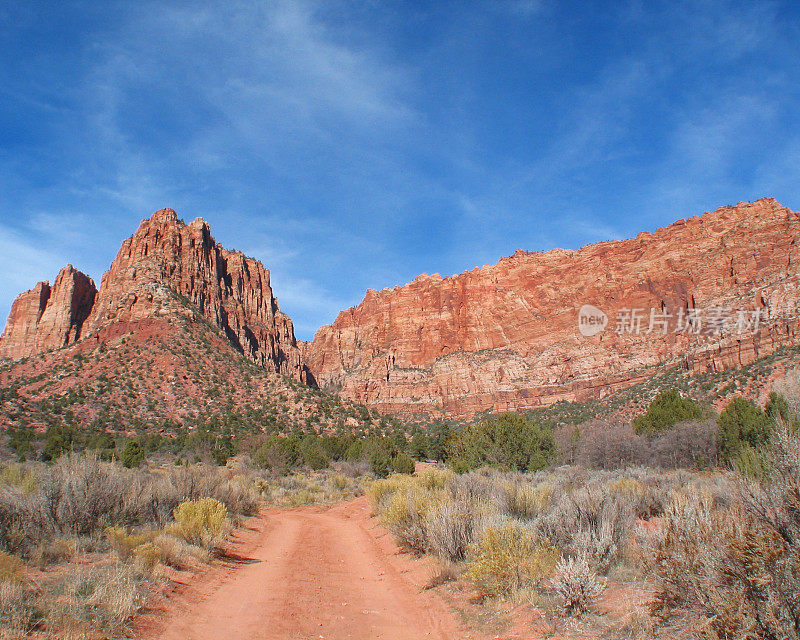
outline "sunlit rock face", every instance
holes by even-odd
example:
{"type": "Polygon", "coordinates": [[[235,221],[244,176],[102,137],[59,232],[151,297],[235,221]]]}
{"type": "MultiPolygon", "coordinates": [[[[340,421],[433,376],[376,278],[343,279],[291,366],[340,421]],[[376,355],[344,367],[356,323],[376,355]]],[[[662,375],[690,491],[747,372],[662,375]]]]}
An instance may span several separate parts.
{"type": "Polygon", "coordinates": [[[303,359],[320,385],[385,411],[406,415],[473,417],[479,412],[527,409],[557,401],[595,398],[643,380],[653,373],[647,368],[662,363],[678,364],[688,371],[704,372],[741,366],[798,340],[797,323],[792,313],[797,306],[800,216],[769,198],[680,220],[651,234],[644,231],[634,239],[593,244],[574,251],[557,249],[543,253],[518,252],[498,263],[449,277],[423,275],[403,287],[368,292],[360,305],[341,312],[333,324],[319,329],[312,342],[302,344],[303,359]],[[581,331],[578,322],[580,308],[588,304],[607,314],[607,325],[603,331],[581,331]],[[711,315],[728,314],[723,332],[710,332],[711,315]],[[685,322],[692,309],[707,315],[705,326],[685,322]],[[630,309],[639,309],[631,323],[630,309]],[[638,316],[640,332],[632,330],[638,316]],[[680,321],[687,327],[676,332],[680,321]]]}

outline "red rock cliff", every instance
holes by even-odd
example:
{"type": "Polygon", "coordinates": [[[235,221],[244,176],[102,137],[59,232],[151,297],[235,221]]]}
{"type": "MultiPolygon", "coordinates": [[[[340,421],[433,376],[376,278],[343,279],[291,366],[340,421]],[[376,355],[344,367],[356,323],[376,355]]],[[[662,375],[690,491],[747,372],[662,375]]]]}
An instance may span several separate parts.
{"type": "Polygon", "coordinates": [[[70,267],[60,273],[51,293],[47,283],[41,283],[31,291],[21,294],[14,303],[4,334],[0,339],[0,357],[18,358],[88,337],[113,324],[131,324],[170,312],[184,305],[189,314],[192,306],[205,318],[222,330],[234,346],[259,365],[302,380],[306,379],[291,320],[280,311],[270,285],[269,273],[261,263],[238,252],[227,250],[215,242],[205,221],[199,218],[186,226],[172,209],[162,209],[143,222],[133,236],[124,241],[108,272],[104,275],[98,292],[76,285],[87,278],[70,267]]]}
{"type": "Polygon", "coordinates": [[[797,305],[800,216],[770,199],[722,208],[625,241],[602,242],[574,251],[556,249],[542,254],[520,251],[496,264],[446,278],[424,275],[405,286],[377,292],[369,289],[361,305],[341,312],[333,324],[319,329],[312,343],[303,345],[305,361],[320,385],[387,412],[468,417],[485,410],[524,409],[558,401],[595,397],[646,378],[645,368],[660,363],[678,363],[695,372],[742,365],[798,339],[796,319],[785,311],[797,305]],[[650,309],[760,309],[772,319],[742,332],[706,335],[687,332],[615,333],[618,312],[626,308],[644,309],[643,332],[648,328],[650,309]],[[578,332],[577,315],[582,304],[595,305],[607,313],[610,327],[598,335],[586,338],[578,332]]]}
{"type": "Polygon", "coordinates": [[[83,325],[90,312],[97,292],[92,279],[68,265],[60,271],[52,287],[46,282],[40,282],[31,290],[19,295],[13,303],[4,333],[0,337],[0,357],[21,358],[52,349],[62,347],[75,341],[80,337],[83,325]]]}

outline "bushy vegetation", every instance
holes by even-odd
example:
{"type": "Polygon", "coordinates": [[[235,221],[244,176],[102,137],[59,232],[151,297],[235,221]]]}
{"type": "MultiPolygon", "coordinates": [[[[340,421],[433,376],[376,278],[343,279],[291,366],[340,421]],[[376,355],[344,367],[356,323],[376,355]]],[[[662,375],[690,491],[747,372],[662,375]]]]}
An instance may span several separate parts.
{"type": "Polygon", "coordinates": [[[197,500],[186,500],[180,503],[173,511],[175,524],[169,529],[190,544],[207,549],[216,549],[223,541],[229,526],[226,506],[214,498],[207,497],[197,500]]]}
{"type": "Polygon", "coordinates": [[[535,529],[519,522],[508,520],[501,524],[486,527],[477,541],[469,547],[465,575],[483,594],[491,596],[512,595],[522,591],[535,588],[552,573],[561,556],[560,550],[547,540],[536,533],[535,529]]]}
{"type": "Polygon", "coordinates": [[[751,401],[737,396],[726,407],[719,417],[720,434],[722,454],[726,460],[732,460],[746,448],[759,449],[769,440],[772,422],[767,414],[751,401]]]}
{"type": "MultiPolygon", "coordinates": [[[[481,596],[523,602],[584,619],[598,616],[608,586],[645,585],[654,595],[652,609],[637,609],[646,629],[709,638],[797,638],[800,555],[800,466],[797,433],[800,383],[782,386],[763,407],[736,397],[719,414],[675,387],[648,396],[637,405],[638,418],[588,417],[582,410],[566,420],[547,420],[543,413],[505,414],[458,426],[441,420],[425,427],[405,425],[361,407],[343,405],[320,394],[315,401],[319,414],[291,414],[269,407],[235,407],[187,418],[185,423],[137,424],[132,437],[109,427],[115,416],[103,415],[90,429],[72,413],[72,398],[43,407],[53,419],[41,437],[20,426],[8,430],[5,444],[21,462],[0,469],[0,627],[20,636],[34,627],[111,635],[122,632],[161,566],[184,570],[215,557],[233,525],[265,504],[295,507],[356,496],[367,486],[375,512],[406,549],[433,555],[481,596]],[[60,572],[58,579],[35,587],[25,577],[32,567],[64,566],[91,552],[105,559],[88,567],[60,572]],[[415,476],[415,460],[441,463],[415,476]]],[[[1,398],[20,399],[16,390],[1,390],[1,398]]],[[[562,417],[577,408],[561,407],[562,417]]]]}
{"type": "Polygon", "coordinates": [[[633,422],[633,427],[637,434],[648,435],[654,435],[679,423],[704,419],[710,417],[712,412],[691,399],[682,396],[677,389],[668,389],[658,394],[651,403],[645,413],[635,418],[633,422]]]}
{"type": "Polygon", "coordinates": [[[456,471],[463,472],[486,466],[493,466],[510,470],[535,471],[546,467],[554,457],[556,452],[552,431],[518,414],[509,413],[488,419],[468,426],[449,441],[447,445],[448,461],[456,471]]]}
{"type": "Polygon", "coordinates": [[[375,512],[403,545],[416,551],[427,552],[457,566],[465,579],[487,597],[526,598],[558,598],[560,607],[574,616],[588,611],[599,596],[608,576],[645,570],[646,560],[634,540],[650,535],[639,523],[664,515],[671,495],[687,486],[699,491],[701,487],[721,496],[732,490],[733,482],[726,474],[709,478],[684,472],[660,473],[641,468],[624,471],[588,471],[570,467],[530,474],[486,469],[462,474],[435,468],[413,477],[396,475],[373,483],[369,492],[375,512]]]}
{"type": "MultiPolygon", "coordinates": [[[[800,446],[795,405],[776,392],[763,410],[745,399],[732,399],[717,419],[710,418],[707,409],[690,406],[674,394],[660,397],[656,407],[683,407],[656,428],[634,429],[631,423],[603,421],[555,430],[560,459],[572,465],[529,473],[527,460],[511,446],[511,423],[524,430],[529,425],[506,417],[469,426],[450,440],[450,466],[456,471],[482,466],[463,473],[436,468],[414,477],[397,475],[375,482],[369,490],[374,510],[403,546],[441,558],[451,579],[459,576],[486,597],[535,602],[567,616],[598,618],[606,587],[612,583],[622,590],[652,589],[652,606],[632,605],[615,628],[630,638],[634,631],[642,637],[753,638],[774,640],[800,637],[800,446]]],[[[539,442],[525,434],[518,441],[534,442],[528,449],[539,449],[539,442]]]]}

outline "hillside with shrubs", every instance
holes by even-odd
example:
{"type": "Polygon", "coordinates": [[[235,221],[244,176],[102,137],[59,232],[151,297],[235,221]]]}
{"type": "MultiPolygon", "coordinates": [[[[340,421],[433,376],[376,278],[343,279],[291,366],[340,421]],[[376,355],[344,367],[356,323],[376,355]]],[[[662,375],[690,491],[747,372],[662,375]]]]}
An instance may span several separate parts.
{"type": "Polygon", "coordinates": [[[406,428],[395,419],[255,365],[234,349],[220,331],[195,313],[192,306],[174,295],[164,316],[147,322],[147,332],[138,327],[103,341],[85,340],[67,347],[0,364],[0,423],[4,428],[6,454],[18,459],[52,460],[65,451],[94,450],[106,457],[121,457],[126,444],[134,440],[147,456],[157,453],[221,462],[241,451],[255,449],[266,435],[324,433],[363,436],[402,433],[406,428]]]}

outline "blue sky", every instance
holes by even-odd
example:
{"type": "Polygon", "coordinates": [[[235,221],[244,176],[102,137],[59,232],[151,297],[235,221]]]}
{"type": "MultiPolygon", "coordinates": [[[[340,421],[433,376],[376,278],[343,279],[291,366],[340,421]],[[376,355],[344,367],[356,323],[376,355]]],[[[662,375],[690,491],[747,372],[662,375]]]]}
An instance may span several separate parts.
{"type": "Polygon", "coordinates": [[[122,242],[152,211],[169,205],[185,219],[207,218],[218,241],[261,259],[269,269],[282,308],[294,319],[298,336],[307,339],[341,310],[360,301],[366,289],[403,284],[423,272],[451,275],[523,249],[576,248],[591,242],[627,237],[721,205],[768,196],[800,209],[800,8],[795,2],[550,2],[545,0],[468,2],[239,2],[45,2],[2,0],[0,7],[0,315],[5,317],[15,294],[55,275],[67,261],[99,280],[122,242]]]}

